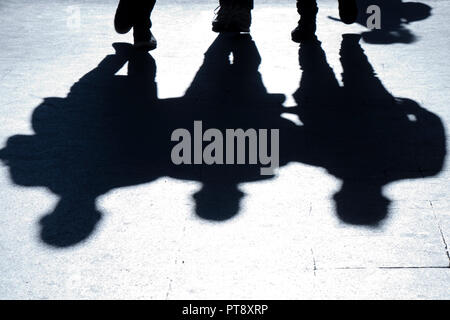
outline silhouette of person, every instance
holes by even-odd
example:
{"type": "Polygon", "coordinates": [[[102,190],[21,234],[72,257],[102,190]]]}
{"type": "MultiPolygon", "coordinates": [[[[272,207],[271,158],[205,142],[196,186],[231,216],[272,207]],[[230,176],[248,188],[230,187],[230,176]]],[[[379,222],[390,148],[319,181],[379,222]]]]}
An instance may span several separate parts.
{"type": "Polygon", "coordinates": [[[446,152],[444,129],[439,117],[427,111],[410,99],[393,97],[384,87],[378,78],[359,44],[360,35],[344,35],[340,52],[344,86],[340,87],[321,47],[320,42],[316,41],[302,44],[299,51],[300,66],[303,71],[300,87],[294,96],[298,104],[298,114],[304,126],[298,135],[306,137],[307,145],[303,152],[299,150],[299,161],[326,168],[328,172],[342,181],[341,189],[334,196],[338,216],[345,222],[353,224],[375,225],[386,217],[390,201],[382,193],[383,186],[396,180],[418,178],[435,175],[442,169],[446,152]]]}
{"type": "Polygon", "coordinates": [[[137,48],[148,50],[152,50],[156,48],[157,42],[151,31],[152,23],[150,17],[156,2],[156,0],[142,0],[138,1],[130,0],[120,0],[115,14],[114,23],[116,32],[123,34],[128,33],[133,27],[134,45],[137,48]]]}
{"type": "MultiPolygon", "coordinates": [[[[283,94],[268,94],[264,86],[258,69],[261,62],[261,58],[254,42],[249,34],[220,34],[206,51],[204,61],[193,81],[183,97],[169,102],[169,105],[176,105],[193,106],[180,118],[184,120],[179,126],[185,128],[190,119],[192,127],[193,120],[202,120],[204,129],[211,128],[219,129],[223,133],[228,129],[235,129],[240,128],[244,130],[253,129],[273,129],[294,128],[291,122],[280,117],[283,108],[282,103],[285,98],[283,94]]],[[[222,221],[232,218],[239,212],[240,202],[244,195],[237,185],[243,182],[258,181],[274,177],[260,175],[261,164],[239,164],[229,165],[220,165],[184,166],[176,167],[171,170],[171,176],[179,179],[194,180],[202,183],[202,187],[194,196],[196,213],[200,217],[210,220],[222,221]]]]}
{"type": "Polygon", "coordinates": [[[215,32],[241,32],[248,33],[250,30],[251,20],[251,11],[254,5],[253,0],[219,0],[219,8],[214,19],[212,23],[212,30],[215,32]]]}
{"type": "Polygon", "coordinates": [[[193,196],[196,214],[201,218],[219,221],[229,219],[237,214],[244,194],[238,187],[239,183],[273,178],[260,175],[260,165],[192,165],[178,166],[172,163],[170,157],[172,147],[171,134],[176,128],[190,128],[195,120],[203,120],[205,128],[281,128],[292,123],[279,117],[284,96],[267,93],[257,70],[260,63],[260,57],[254,43],[249,35],[225,36],[220,34],[205,55],[205,61],[185,95],[180,98],[158,99],[155,80],[156,70],[155,60],[145,51],[135,50],[129,44],[114,44],[117,53],[105,57],[98,66],[75,83],[66,98],[47,98],[33,111],[32,124],[35,135],[17,135],[9,138],[5,148],[0,151],[0,157],[9,167],[12,180],[17,184],[27,186],[45,186],[60,198],[52,212],[44,216],[40,222],[40,236],[45,243],[57,247],[72,246],[88,238],[100,221],[102,214],[96,207],[96,199],[112,189],[151,182],[161,177],[166,177],[201,182],[203,187],[193,196]],[[115,75],[127,62],[129,67],[127,76],[115,75]],[[232,64],[229,58],[231,52],[235,56],[232,64]]]}
{"type": "Polygon", "coordinates": [[[90,235],[101,218],[101,214],[96,208],[95,199],[113,188],[150,181],[157,176],[145,163],[151,156],[141,152],[142,145],[146,140],[141,132],[147,125],[145,108],[151,107],[156,101],[155,64],[152,58],[145,52],[133,50],[125,44],[115,44],[116,54],[105,57],[96,68],[84,76],[74,84],[66,98],[47,98],[33,111],[32,124],[35,135],[19,135],[9,138],[5,148],[0,151],[0,158],[8,163],[13,181],[18,184],[28,186],[45,186],[61,198],[52,212],[41,219],[41,237],[44,242],[57,247],[65,247],[81,242],[90,235]],[[128,61],[128,77],[114,75],[128,61]]]}

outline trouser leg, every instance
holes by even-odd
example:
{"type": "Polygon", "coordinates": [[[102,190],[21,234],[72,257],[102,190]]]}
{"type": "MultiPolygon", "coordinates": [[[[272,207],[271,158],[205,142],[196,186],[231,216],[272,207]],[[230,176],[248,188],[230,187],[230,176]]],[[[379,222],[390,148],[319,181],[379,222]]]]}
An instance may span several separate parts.
{"type": "Polygon", "coordinates": [[[134,27],[138,29],[147,29],[151,27],[152,25],[150,17],[156,2],[156,0],[142,0],[138,2],[135,8],[135,22],[134,27]]]}
{"type": "Polygon", "coordinates": [[[220,7],[221,6],[238,6],[253,9],[253,0],[219,0],[220,7]]]}
{"type": "Polygon", "coordinates": [[[300,16],[300,19],[296,28],[292,31],[291,35],[294,42],[301,42],[307,40],[311,40],[315,38],[316,26],[316,17],[318,10],[317,4],[316,0],[297,0],[296,7],[297,5],[297,10],[300,16]]]}
{"type": "Polygon", "coordinates": [[[315,17],[318,11],[318,8],[316,0],[297,0],[296,7],[297,5],[297,11],[301,16],[308,17],[315,17]]]}
{"type": "Polygon", "coordinates": [[[156,2],[156,0],[141,0],[135,3],[135,11],[134,15],[135,19],[133,31],[134,41],[134,46],[137,48],[144,48],[148,50],[152,50],[156,48],[157,42],[150,29],[152,25],[150,17],[156,2]]]}

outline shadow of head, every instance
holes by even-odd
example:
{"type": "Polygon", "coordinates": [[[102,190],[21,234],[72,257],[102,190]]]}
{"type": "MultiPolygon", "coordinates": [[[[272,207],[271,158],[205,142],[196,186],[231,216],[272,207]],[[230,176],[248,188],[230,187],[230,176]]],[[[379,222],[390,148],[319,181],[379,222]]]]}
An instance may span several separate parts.
{"type": "Polygon", "coordinates": [[[201,218],[213,221],[224,221],[232,218],[239,212],[241,199],[244,197],[244,193],[239,190],[236,184],[205,183],[197,193],[193,195],[195,202],[195,213],[201,218]]]}
{"type": "Polygon", "coordinates": [[[362,182],[352,182],[344,181],[341,190],[336,193],[333,197],[335,203],[336,213],[343,222],[354,225],[377,226],[388,215],[390,200],[383,196],[382,191],[382,185],[373,184],[373,185],[362,182]]]}
{"type": "Polygon", "coordinates": [[[62,248],[72,246],[81,243],[91,235],[101,218],[101,213],[96,209],[95,202],[95,198],[78,199],[69,199],[66,197],[62,197],[53,212],[43,217],[40,221],[40,234],[42,241],[49,245],[62,248]]]}

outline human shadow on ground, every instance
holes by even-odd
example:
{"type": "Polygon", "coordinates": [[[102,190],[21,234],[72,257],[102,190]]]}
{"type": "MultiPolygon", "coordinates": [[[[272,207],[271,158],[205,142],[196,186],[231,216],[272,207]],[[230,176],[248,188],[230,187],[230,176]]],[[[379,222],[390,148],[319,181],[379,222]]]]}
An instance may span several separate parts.
{"type": "Polygon", "coordinates": [[[426,110],[411,99],[395,97],[385,88],[372,67],[359,44],[360,35],[345,34],[341,43],[340,58],[343,70],[342,78],[344,86],[340,86],[333,71],[327,62],[325,53],[318,41],[302,44],[299,50],[299,58],[300,66],[303,71],[299,89],[294,95],[298,105],[296,112],[304,125],[298,131],[305,144],[298,152],[297,161],[325,168],[328,172],[342,181],[342,188],[333,196],[337,213],[343,222],[361,225],[376,225],[386,217],[390,200],[383,195],[382,188],[391,182],[405,179],[422,178],[435,175],[442,169],[446,153],[446,142],[443,124],[438,116],[426,110]]]}
{"type": "MultiPolygon", "coordinates": [[[[17,135],[9,138],[5,148],[0,151],[0,158],[9,166],[12,182],[24,186],[45,186],[60,198],[54,209],[40,220],[41,238],[47,244],[58,247],[67,247],[81,242],[91,235],[103,215],[96,206],[96,199],[112,189],[146,183],[165,177],[200,182],[202,186],[193,196],[197,217],[215,221],[224,221],[233,217],[239,212],[241,199],[246,195],[239,189],[239,183],[265,180],[274,177],[261,175],[261,164],[219,165],[175,165],[171,158],[171,151],[175,144],[170,138],[175,129],[184,128],[193,133],[193,121],[202,121],[203,129],[214,128],[222,132],[228,129],[279,129],[280,167],[292,161],[326,168],[330,173],[343,181],[343,188],[335,196],[338,214],[343,221],[356,224],[375,225],[386,216],[388,200],[382,196],[382,187],[392,181],[430,176],[440,172],[445,155],[445,135],[439,118],[409,99],[396,99],[386,91],[372,69],[355,36],[346,36],[342,42],[341,59],[344,69],[344,88],[339,87],[318,41],[302,45],[299,52],[300,65],[303,71],[300,87],[294,96],[300,106],[292,108],[283,108],[284,95],[269,94],[264,86],[258,68],[262,59],[250,35],[219,35],[206,52],[203,64],[183,97],[158,100],[155,78],[156,66],[154,59],[147,53],[136,51],[126,44],[115,44],[116,53],[105,57],[98,66],[75,83],[66,98],[47,98],[35,109],[32,119],[33,135],[17,135]],[[297,114],[304,125],[298,126],[280,115],[285,112],[297,114]],[[115,75],[127,62],[128,76],[115,75]]],[[[302,190],[292,190],[300,195],[302,190]]],[[[149,194],[149,198],[159,195],[149,194]]]]}
{"type": "Polygon", "coordinates": [[[150,182],[162,177],[170,177],[203,183],[201,189],[193,196],[196,214],[205,219],[220,221],[233,217],[238,211],[244,194],[238,187],[238,183],[273,178],[260,175],[260,164],[224,165],[174,165],[171,160],[171,150],[176,143],[171,141],[171,133],[178,128],[185,128],[192,132],[194,121],[202,121],[204,129],[215,128],[223,131],[227,128],[257,129],[262,128],[280,128],[293,123],[279,117],[285,95],[268,94],[263,84],[258,69],[261,59],[254,43],[249,35],[230,36],[220,35],[206,52],[204,62],[184,96],[180,98],[158,99],[155,80],[156,66],[154,59],[148,53],[136,51],[128,44],[114,44],[116,53],[105,57],[98,66],[75,83],[66,98],[46,98],[33,112],[32,123],[35,135],[17,135],[8,139],[6,147],[0,151],[0,158],[9,166],[12,179],[16,184],[24,186],[45,186],[60,197],[55,209],[40,220],[41,238],[45,243],[59,247],[66,247],[81,242],[93,232],[102,215],[96,207],[96,199],[112,189],[150,182]],[[128,76],[114,75],[128,62],[128,76]],[[230,62],[230,53],[234,55],[234,62],[230,62]]]}

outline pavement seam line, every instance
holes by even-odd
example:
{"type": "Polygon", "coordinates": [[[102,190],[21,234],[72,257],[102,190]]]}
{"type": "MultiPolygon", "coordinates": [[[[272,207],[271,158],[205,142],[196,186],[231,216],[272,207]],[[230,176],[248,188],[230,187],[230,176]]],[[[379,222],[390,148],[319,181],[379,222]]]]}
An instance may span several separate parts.
{"type": "Polygon", "coordinates": [[[450,256],[449,247],[448,245],[443,231],[439,220],[434,209],[434,207],[432,201],[430,200],[429,202],[432,209],[433,214],[436,220],[438,229],[443,243],[447,258],[448,258],[449,263],[448,268],[450,268],[450,256]]]}

